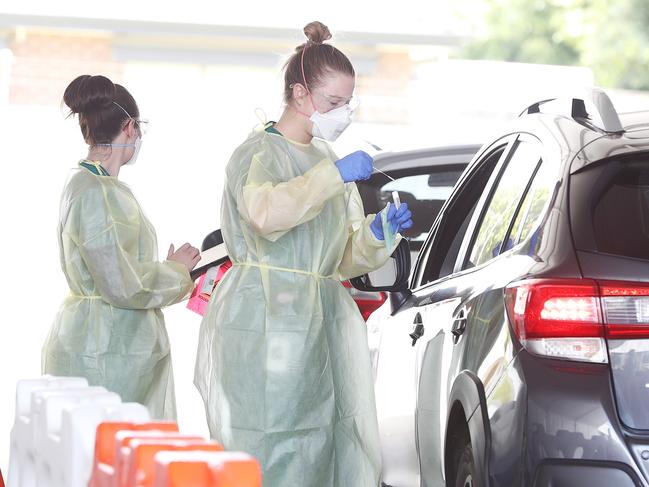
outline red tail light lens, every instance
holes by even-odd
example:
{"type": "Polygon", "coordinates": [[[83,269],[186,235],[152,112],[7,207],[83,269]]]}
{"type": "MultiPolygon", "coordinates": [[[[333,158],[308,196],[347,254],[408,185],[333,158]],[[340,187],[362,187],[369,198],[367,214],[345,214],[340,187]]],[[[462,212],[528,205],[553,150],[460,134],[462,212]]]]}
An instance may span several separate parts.
{"type": "Polygon", "coordinates": [[[526,349],[535,354],[556,358],[603,363],[607,361],[606,345],[604,339],[604,332],[599,305],[598,288],[596,281],[582,280],[530,280],[513,284],[507,288],[505,296],[507,309],[516,335],[526,349]]]}
{"type": "Polygon", "coordinates": [[[540,338],[581,337],[603,337],[603,328],[601,323],[597,300],[597,284],[593,281],[576,280],[572,281],[560,281],[531,280],[510,286],[506,291],[506,297],[517,335],[522,339],[540,338]]]}

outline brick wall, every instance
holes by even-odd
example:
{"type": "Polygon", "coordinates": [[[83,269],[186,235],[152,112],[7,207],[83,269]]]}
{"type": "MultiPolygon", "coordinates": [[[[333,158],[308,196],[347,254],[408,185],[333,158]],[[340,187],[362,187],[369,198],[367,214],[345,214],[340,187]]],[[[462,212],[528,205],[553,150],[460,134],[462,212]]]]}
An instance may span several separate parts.
{"type": "Polygon", "coordinates": [[[403,95],[408,92],[408,85],[413,75],[413,64],[408,53],[404,52],[388,52],[379,52],[376,71],[369,76],[359,76],[357,83],[357,92],[361,100],[357,116],[357,121],[376,123],[404,124],[410,122],[410,114],[403,95]]]}
{"type": "MultiPolygon", "coordinates": [[[[113,50],[113,38],[112,34],[87,31],[48,32],[18,28],[8,44],[13,54],[9,80],[9,104],[17,105],[60,106],[64,90],[71,80],[81,74],[102,74],[117,82],[121,81],[124,69],[123,64],[115,60],[113,50]]],[[[356,115],[356,120],[363,122],[397,124],[409,123],[411,114],[404,98],[413,75],[413,63],[408,53],[401,51],[379,51],[375,71],[357,78],[357,92],[362,102],[356,115]]]]}
{"type": "Polygon", "coordinates": [[[13,62],[11,70],[9,93],[10,104],[35,105],[60,105],[64,90],[71,80],[82,74],[102,74],[119,83],[123,67],[113,59],[111,36],[58,34],[54,33],[18,32],[8,44],[13,53],[13,62]]]}

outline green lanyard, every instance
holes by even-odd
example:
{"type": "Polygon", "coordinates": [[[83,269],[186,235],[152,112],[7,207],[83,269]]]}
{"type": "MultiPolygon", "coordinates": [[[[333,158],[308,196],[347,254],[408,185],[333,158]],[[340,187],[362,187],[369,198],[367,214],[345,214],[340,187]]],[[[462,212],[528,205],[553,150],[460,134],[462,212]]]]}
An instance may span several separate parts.
{"type": "Polygon", "coordinates": [[[102,167],[99,161],[92,161],[85,159],[78,164],[91,172],[96,175],[101,176],[111,176],[106,169],[102,167]]]}
{"type": "Polygon", "coordinates": [[[267,133],[283,136],[274,126],[274,124],[277,122],[270,121],[272,122],[268,122],[264,129],[267,133]]]}

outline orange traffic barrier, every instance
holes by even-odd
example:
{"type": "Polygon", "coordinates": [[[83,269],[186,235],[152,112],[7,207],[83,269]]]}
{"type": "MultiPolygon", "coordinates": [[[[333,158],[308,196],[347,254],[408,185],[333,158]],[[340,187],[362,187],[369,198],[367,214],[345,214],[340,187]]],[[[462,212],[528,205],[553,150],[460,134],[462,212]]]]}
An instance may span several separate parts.
{"type": "Polygon", "coordinates": [[[236,452],[180,452],[164,451],[156,454],[155,460],[156,462],[155,481],[152,487],[261,487],[262,483],[261,469],[258,462],[252,457],[244,453],[236,452]]]}
{"type": "Polygon", "coordinates": [[[116,479],[113,485],[116,487],[133,487],[128,484],[127,477],[127,473],[131,451],[131,445],[134,440],[156,440],[160,441],[164,440],[177,441],[183,440],[188,441],[205,441],[202,437],[194,435],[189,435],[178,433],[171,433],[155,431],[131,431],[125,430],[117,433],[116,438],[116,450],[114,479],[116,479]]]}
{"type": "Polygon", "coordinates": [[[174,422],[152,422],[139,424],[127,422],[104,422],[97,427],[97,431],[95,443],[95,451],[92,474],[88,487],[117,487],[115,475],[116,461],[117,441],[116,437],[118,432],[125,430],[132,431],[150,431],[178,433],[178,425],[174,422]]]}
{"type": "Polygon", "coordinates": [[[123,448],[124,455],[122,468],[124,487],[152,487],[154,481],[155,455],[162,451],[203,451],[216,452],[223,451],[223,447],[219,443],[202,440],[180,440],[172,438],[163,437],[159,438],[133,438],[123,448]]]}

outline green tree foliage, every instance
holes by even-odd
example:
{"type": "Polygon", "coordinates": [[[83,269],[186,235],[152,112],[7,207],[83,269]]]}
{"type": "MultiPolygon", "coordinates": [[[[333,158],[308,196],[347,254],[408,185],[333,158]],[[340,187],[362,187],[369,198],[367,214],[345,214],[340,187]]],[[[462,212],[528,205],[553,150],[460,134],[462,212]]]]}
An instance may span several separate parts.
{"type": "Polygon", "coordinates": [[[587,66],[593,68],[598,84],[603,86],[649,90],[649,0],[484,0],[489,8],[484,19],[483,32],[467,45],[462,53],[464,57],[475,59],[490,59],[531,63],[587,66]]]}
{"type": "Polygon", "coordinates": [[[591,0],[587,6],[585,20],[585,30],[581,44],[581,64],[592,67],[599,85],[642,90],[649,90],[649,0],[591,0]]]}

